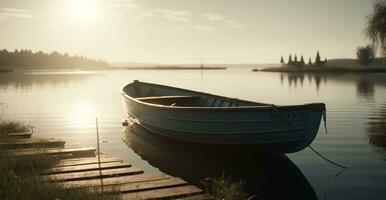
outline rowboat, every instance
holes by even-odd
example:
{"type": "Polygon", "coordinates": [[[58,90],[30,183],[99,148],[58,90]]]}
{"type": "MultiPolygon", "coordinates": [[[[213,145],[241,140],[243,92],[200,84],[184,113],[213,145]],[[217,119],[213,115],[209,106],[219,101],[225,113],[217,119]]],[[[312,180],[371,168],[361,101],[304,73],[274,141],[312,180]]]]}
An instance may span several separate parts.
{"type": "Polygon", "coordinates": [[[314,103],[299,105],[280,106],[271,104],[260,103],[221,96],[151,83],[141,82],[136,80],[122,88],[123,104],[129,120],[156,134],[169,139],[201,145],[206,145],[224,148],[249,148],[276,153],[287,153],[300,151],[312,143],[319,129],[321,119],[325,114],[325,103],[314,103]]]}

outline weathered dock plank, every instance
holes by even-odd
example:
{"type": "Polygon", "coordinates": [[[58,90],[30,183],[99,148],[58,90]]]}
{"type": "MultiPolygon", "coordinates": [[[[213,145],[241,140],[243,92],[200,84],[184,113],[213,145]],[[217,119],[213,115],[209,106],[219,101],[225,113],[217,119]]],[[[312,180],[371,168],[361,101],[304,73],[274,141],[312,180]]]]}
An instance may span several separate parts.
{"type": "MultiPolygon", "coordinates": [[[[171,179],[156,180],[143,182],[129,183],[122,184],[116,185],[103,186],[102,189],[104,193],[120,193],[137,192],[141,191],[157,189],[175,187],[179,186],[188,185],[189,184],[185,181],[179,178],[169,178],[171,179]]],[[[89,188],[89,191],[94,192],[96,192],[101,191],[101,187],[92,187],[94,188],[89,188]]]]}
{"type": "Polygon", "coordinates": [[[101,155],[99,160],[98,157],[92,157],[78,158],[64,159],[60,160],[60,162],[55,166],[57,167],[72,166],[81,165],[96,164],[100,162],[101,163],[118,162],[122,162],[122,160],[118,158],[112,157],[108,155],[101,155]]]}
{"type": "Polygon", "coordinates": [[[189,186],[183,186],[168,188],[150,190],[137,192],[122,194],[120,196],[121,199],[126,200],[133,200],[133,199],[137,200],[154,199],[169,198],[173,198],[191,196],[198,194],[203,193],[203,190],[191,185],[187,185],[189,186]]]}
{"type": "Polygon", "coordinates": [[[92,147],[82,147],[78,148],[45,148],[25,149],[8,151],[7,153],[14,156],[24,156],[43,155],[60,155],[64,154],[83,155],[90,155],[94,154],[95,156],[95,151],[96,149],[92,147]]]}
{"type": "Polygon", "coordinates": [[[30,138],[32,135],[33,134],[29,131],[26,132],[16,133],[17,132],[13,133],[8,133],[5,137],[21,138],[30,138]]]}
{"type": "Polygon", "coordinates": [[[10,156],[29,156],[42,155],[60,158],[60,161],[53,167],[42,172],[42,177],[44,181],[60,183],[60,187],[69,188],[86,188],[92,192],[97,192],[110,193],[110,195],[117,195],[122,199],[137,199],[135,200],[148,199],[178,198],[181,200],[194,200],[213,199],[199,188],[192,185],[180,178],[171,176],[163,173],[151,173],[145,174],[143,170],[124,162],[120,159],[109,155],[100,155],[99,157],[95,155],[96,148],[90,147],[81,147],[78,145],[69,145],[65,146],[65,141],[49,138],[31,137],[31,134],[25,133],[15,133],[10,136],[0,137],[0,148],[3,148],[5,153],[10,156]]]}
{"type": "Polygon", "coordinates": [[[53,174],[64,173],[77,172],[94,170],[105,169],[121,168],[126,167],[131,167],[131,164],[124,163],[120,162],[109,162],[111,163],[92,164],[82,165],[70,166],[56,167],[49,169],[43,171],[43,174],[53,174]]]}
{"type": "Polygon", "coordinates": [[[41,138],[37,137],[25,139],[26,138],[10,138],[8,137],[4,139],[2,138],[0,141],[0,148],[30,148],[34,147],[41,148],[60,147],[64,147],[66,141],[62,140],[49,138],[41,138]]]}
{"type": "Polygon", "coordinates": [[[125,167],[127,168],[107,169],[97,170],[93,170],[82,172],[63,173],[59,174],[49,175],[44,175],[43,178],[47,180],[56,181],[63,181],[78,180],[91,179],[109,177],[119,176],[135,174],[140,174],[144,171],[140,169],[135,167],[125,167]]]}
{"type": "Polygon", "coordinates": [[[206,193],[207,194],[200,194],[192,196],[185,197],[176,199],[174,200],[214,200],[214,197],[206,193]]]}
{"type": "Polygon", "coordinates": [[[67,181],[62,183],[62,186],[66,188],[74,188],[91,187],[100,186],[102,182],[104,186],[111,185],[115,185],[129,183],[133,183],[151,181],[168,179],[172,178],[171,176],[163,173],[145,173],[147,174],[128,175],[116,177],[111,177],[105,178],[99,179],[83,180],[67,181]]]}

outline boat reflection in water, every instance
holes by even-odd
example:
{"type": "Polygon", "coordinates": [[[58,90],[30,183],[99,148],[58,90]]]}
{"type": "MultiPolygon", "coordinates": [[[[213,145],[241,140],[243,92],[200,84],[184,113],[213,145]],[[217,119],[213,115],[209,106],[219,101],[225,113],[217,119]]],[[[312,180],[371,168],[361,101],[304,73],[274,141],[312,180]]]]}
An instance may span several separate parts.
{"type": "Polygon", "coordinates": [[[237,181],[243,180],[245,184],[245,192],[251,195],[256,195],[260,199],[317,199],[314,190],[297,166],[288,159],[284,154],[280,155],[260,155],[255,152],[249,152],[238,150],[222,150],[198,146],[186,143],[177,142],[150,132],[134,123],[130,123],[125,129],[123,139],[127,145],[145,160],[162,171],[173,176],[180,177],[191,183],[202,187],[204,178],[211,177],[219,177],[224,174],[225,176],[237,181]]]}

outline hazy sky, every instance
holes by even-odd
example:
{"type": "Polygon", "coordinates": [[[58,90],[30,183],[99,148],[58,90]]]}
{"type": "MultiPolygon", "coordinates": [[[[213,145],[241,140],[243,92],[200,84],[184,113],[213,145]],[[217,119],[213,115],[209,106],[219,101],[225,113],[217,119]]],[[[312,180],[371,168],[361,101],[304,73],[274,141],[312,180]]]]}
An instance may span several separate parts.
{"type": "Polygon", "coordinates": [[[310,56],[314,57],[316,50],[320,51],[322,57],[335,58],[346,58],[355,57],[355,51],[357,47],[368,43],[363,34],[367,15],[370,13],[374,0],[0,0],[0,49],[25,49],[66,52],[95,58],[99,58],[112,62],[190,63],[195,62],[214,63],[278,63],[282,54],[287,58],[289,53],[303,53],[306,59],[310,56]]]}

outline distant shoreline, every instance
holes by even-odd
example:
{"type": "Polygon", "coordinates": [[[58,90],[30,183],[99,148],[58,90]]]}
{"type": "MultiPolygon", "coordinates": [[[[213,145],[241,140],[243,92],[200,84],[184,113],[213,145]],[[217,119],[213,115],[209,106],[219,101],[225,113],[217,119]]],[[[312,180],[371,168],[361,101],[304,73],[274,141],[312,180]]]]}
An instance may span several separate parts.
{"type": "Polygon", "coordinates": [[[382,73],[386,72],[386,58],[377,58],[371,63],[365,66],[359,64],[356,59],[333,59],[329,61],[324,65],[318,66],[313,65],[311,66],[308,65],[301,67],[285,65],[282,67],[272,67],[260,69],[254,69],[251,71],[258,72],[272,72],[295,73],[347,73],[345,72],[352,73],[382,73]]]}
{"type": "Polygon", "coordinates": [[[192,67],[174,66],[154,66],[152,67],[109,67],[109,69],[118,70],[225,70],[228,68],[224,67],[192,67]]]}
{"type": "Polygon", "coordinates": [[[14,70],[8,69],[1,69],[0,67],[0,73],[9,73],[14,72],[14,70]]]}
{"type": "Polygon", "coordinates": [[[16,71],[31,70],[33,71],[38,70],[46,71],[47,70],[63,70],[67,71],[88,70],[225,70],[228,68],[224,67],[202,67],[204,68],[198,67],[193,67],[173,66],[158,66],[150,67],[152,66],[144,67],[140,66],[142,67],[106,67],[102,68],[98,67],[89,67],[69,68],[56,68],[58,67],[52,68],[32,68],[28,67],[24,68],[18,68],[14,70],[9,69],[5,68],[0,68],[0,73],[11,73],[16,71]]]}

